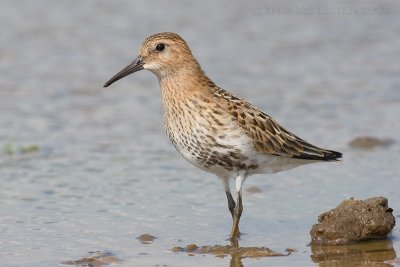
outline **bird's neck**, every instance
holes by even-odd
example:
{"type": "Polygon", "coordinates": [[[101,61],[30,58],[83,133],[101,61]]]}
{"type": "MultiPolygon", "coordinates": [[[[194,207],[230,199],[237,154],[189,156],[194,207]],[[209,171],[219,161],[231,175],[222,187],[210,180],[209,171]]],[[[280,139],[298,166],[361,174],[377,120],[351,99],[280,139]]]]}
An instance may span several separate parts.
{"type": "Polygon", "coordinates": [[[195,65],[190,67],[177,69],[177,70],[166,75],[159,76],[159,81],[162,93],[163,101],[167,100],[173,102],[178,100],[183,101],[186,99],[191,99],[196,98],[200,96],[206,96],[212,94],[212,88],[217,86],[209,79],[201,68],[198,64],[195,65]]]}
{"type": "MultiPolygon", "coordinates": [[[[208,103],[212,102],[213,96],[212,87],[213,89],[214,84],[204,73],[200,68],[196,69],[186,69],[185,71],[173,73],[175,75],[166,76],[159,80],[162,94],[163,107],[164,113],[164,122],[168,133],[170,128],[174,128],[174,125],[179,128],[180,123],[188,122],[188,126],[198,122],[196,122],[198,118],[198,114],[204,114],[208,103]],[[197,116],[192,117],[193,114],[197,116]]],[[[173,139],[170,135],[171,141],[173,139]]]]}

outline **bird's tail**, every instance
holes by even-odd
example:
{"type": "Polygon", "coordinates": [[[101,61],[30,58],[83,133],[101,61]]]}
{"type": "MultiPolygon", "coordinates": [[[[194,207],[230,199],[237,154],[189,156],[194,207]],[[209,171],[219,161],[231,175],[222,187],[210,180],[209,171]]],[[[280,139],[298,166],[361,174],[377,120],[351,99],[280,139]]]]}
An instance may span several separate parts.
{"type": "Polygon", "coordinates": [[[323,160],[328,161],[334,161],[338,160],[343,157],[341,156],[344,155],[340,152],[330,150],[326,150],[324,153],[324,155],[323,160]]]}

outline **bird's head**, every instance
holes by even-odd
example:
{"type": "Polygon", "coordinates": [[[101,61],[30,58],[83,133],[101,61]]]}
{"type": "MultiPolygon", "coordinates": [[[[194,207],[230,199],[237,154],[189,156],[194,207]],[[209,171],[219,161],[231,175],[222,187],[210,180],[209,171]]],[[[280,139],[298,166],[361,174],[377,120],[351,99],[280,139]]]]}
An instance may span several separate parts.
{"type": "Polygon", "coordinates": [[[166,32],[154,34],[144,40],[141,47],[138,57],[131,63],[105,83],[104,87],[106,87],[118,80],[128,75],[143,69],[151,70],[160,80],[175,73],[182,71],[189,71],[192,69],[200,69],[200,67],[194,58],[188,45],[180,36],[174,33],[166,32]]]}

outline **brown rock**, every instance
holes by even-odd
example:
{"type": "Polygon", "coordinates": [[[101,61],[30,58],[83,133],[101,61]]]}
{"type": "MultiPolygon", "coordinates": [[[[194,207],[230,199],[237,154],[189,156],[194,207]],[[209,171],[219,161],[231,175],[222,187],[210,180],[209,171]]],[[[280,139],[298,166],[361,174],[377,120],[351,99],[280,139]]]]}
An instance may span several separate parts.
{"type": "Polygon", "coordinates": [[[334,209],[319,215],[317,224],[314,224],[310,232],[311,236],[312,244],[327,245],[336,245],[352,243],[363,240],[385,238],[395,225],[395,219],[392,213],[392,209],[388,207],[388,202],[386,198],[382,197],[373,197],[364,201],[351,199],[344,201],[334,209]]]}

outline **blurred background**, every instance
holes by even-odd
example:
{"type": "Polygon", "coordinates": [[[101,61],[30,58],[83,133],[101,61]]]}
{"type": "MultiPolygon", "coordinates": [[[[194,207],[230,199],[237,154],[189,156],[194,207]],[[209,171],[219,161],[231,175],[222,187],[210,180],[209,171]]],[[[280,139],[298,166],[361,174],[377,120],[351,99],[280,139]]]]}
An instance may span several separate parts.
{"type": "MultiPolygon", "coordinates": [[[[173,246],[227,244],[231,221],[222,185],[212,174],[204,173],[184,161],[169,142],[163,129],[161,97],[157,79],[149,72],[143,71],[130,76],[105,89],[101,85],[137,56],[142,40],[151,34],[164,31],[176,32],[186,40],[205,71],[218,85],[255,104],[297,135],[319,146],[344,152],[344,160],[339,164],[314,164],[278,174],[251,176],[245,184],[244,201],[245,211],[241,222],[242,246],[265,246],[277,251],[293,248],[297,251],[290,256],[242,260],[244,266],[312,266],[329,262],[329,257],[313,257],[308,232],[319,214],[334,207],[343,200],[352,197],[363,199],[374,196],[386,196],[398,221],[400,206],[399,182],[400,82],[400,2],[392,1],[221,1],[208,4],[200,1],[45,0],[1,0],[0,19],[0,192],[0,258],[3,266],[54,266],[65,260],[76,259],[92,251],[111,251],[127,265],[156,266],[230,266],[230,259],[168,253],[173,246]],[[356,147],[348,144],[362,135],[377,138],[377,145],[356,147]],[[157,236],[153,243],[142,245],[135,237],[145,233],[157,236]]],[[[392,260],[400,250],[398,225],[384,246],[391,254],[376,261],[392,260]]],[[[362,261],[366,258],[347,257],[344,261],[362,261]]]]}

